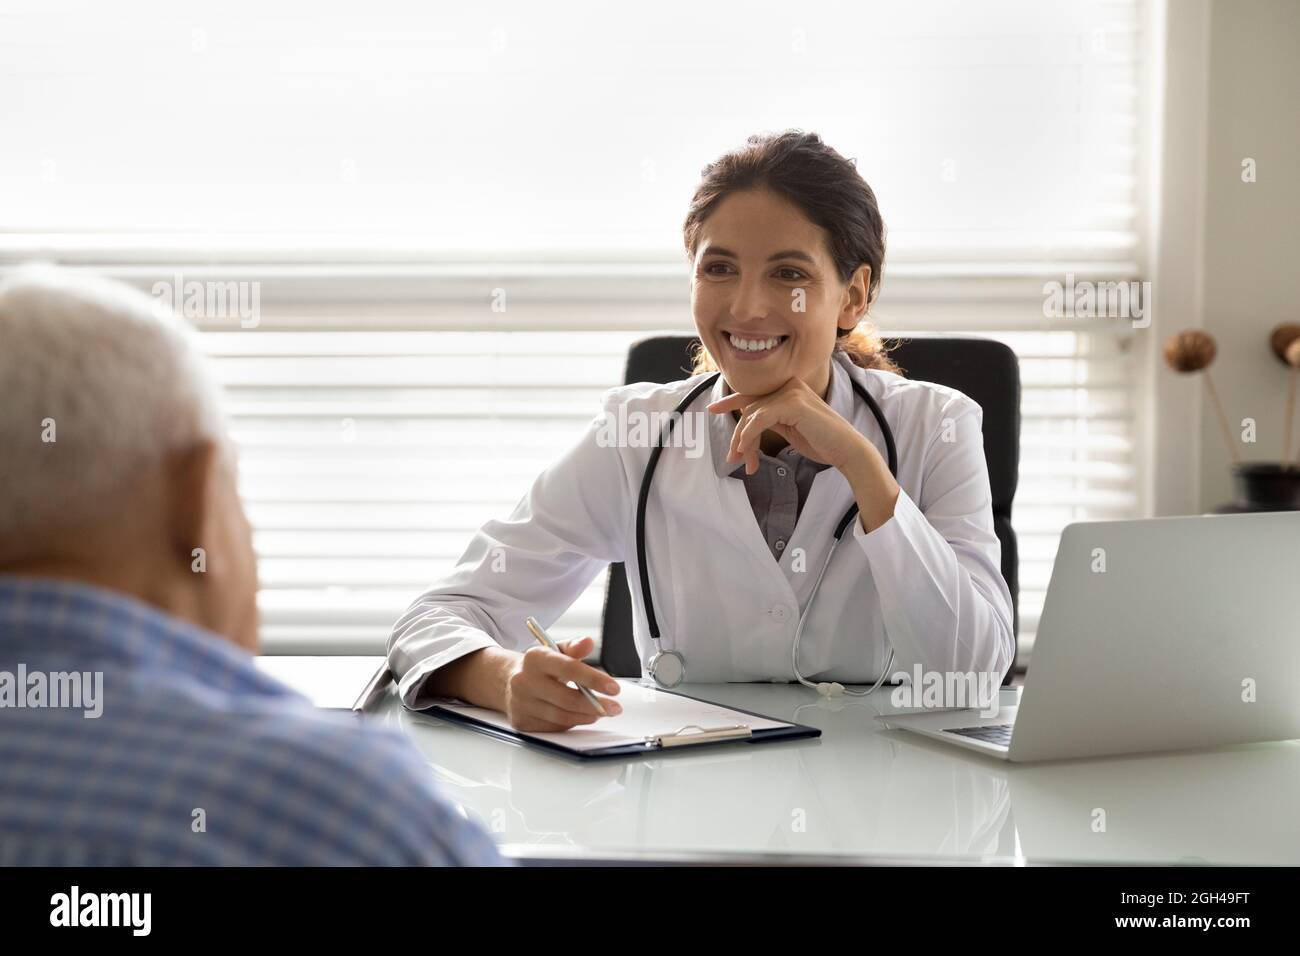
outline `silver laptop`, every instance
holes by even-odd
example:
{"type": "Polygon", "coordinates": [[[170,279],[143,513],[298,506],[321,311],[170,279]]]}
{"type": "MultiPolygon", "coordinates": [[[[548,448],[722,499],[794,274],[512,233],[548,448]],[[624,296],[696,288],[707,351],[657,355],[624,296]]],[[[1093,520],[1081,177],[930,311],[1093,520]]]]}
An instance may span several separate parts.
{"type": "Polygon", "coordinates": [[[879,716],[886,724],[1014,762],[1211,747],[1247,742],[1300,739],[1300,511],[1074,523],[1063,531],[1018,707],[1003,706],[994,717],[976,708],[879,716]]]}

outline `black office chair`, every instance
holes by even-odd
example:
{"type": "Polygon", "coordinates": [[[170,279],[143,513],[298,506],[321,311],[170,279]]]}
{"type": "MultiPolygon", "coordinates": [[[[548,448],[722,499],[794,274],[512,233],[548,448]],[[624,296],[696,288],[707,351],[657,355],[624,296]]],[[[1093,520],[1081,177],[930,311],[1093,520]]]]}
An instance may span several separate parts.
{"type": "MultiPolygon", "coordinates": [[[[1017,357],[1009,347],[997,341],[970,337],[887,339],[891,357],[909,379],[933,382],[955,388],[980,404],[983,410],[983,439],[991,489],[994,526],[1001,544],[1001,569],[1013,599],[1013,634],[1018,634],[1018,554],[1016,537],[1011,524],[1011,511],[1018,478],[1020,422],[1020,381],[1017,357]]],[[[601,666],[613,676],[638,677],[642,671],[633,636],[631,599],[622,562],[611,565],[602,622],[601,666]]],[[[699,340],[692,335],[655,336],[634,343],[629,352],[624,381],[667,383],[689,377],[694,349],[699,340]]],[[[1005,678],[1009,682],[1015,669],[1015,661],[1005,678]]]]}

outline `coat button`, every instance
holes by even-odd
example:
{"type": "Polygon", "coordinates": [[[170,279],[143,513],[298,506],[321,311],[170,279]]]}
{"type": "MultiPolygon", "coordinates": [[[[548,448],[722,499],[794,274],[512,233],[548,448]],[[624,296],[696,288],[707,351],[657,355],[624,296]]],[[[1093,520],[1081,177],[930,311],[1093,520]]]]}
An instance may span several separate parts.
{"type": "Polygon", "coordinates": [[[786,606],[778,604],[773,607],[770,612],[773,620],[778,623],[784,623],[789,619],[790,611],[786,606]]]}
{"type": "Polygon", "coordinates": [[[783,478],[788,474],[786,467],[779,467],[777,470],[777,475],[783,478]]]}

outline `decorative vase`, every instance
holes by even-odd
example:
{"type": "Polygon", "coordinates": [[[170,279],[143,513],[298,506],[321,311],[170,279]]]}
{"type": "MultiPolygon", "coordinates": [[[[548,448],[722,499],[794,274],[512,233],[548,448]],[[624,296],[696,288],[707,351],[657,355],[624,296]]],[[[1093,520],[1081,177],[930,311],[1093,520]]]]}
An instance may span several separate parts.
{"type": "Polygon", "coordinates": [[[1233,466],[1232,471],[1239,505],[1252,510],[1300,510],[1300,465],[1277,462],[1244,462],[1233,466]]]}

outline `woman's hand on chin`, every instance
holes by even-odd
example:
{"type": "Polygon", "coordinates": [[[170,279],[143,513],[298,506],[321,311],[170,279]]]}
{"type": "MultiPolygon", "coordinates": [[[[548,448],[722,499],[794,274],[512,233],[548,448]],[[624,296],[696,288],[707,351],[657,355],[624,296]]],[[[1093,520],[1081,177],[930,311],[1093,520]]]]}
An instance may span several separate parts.
{"type": "Polygon", "coordinates": [[[785,438],[796,451],[808,458],[837,468],[849,482],[859,507],[859,521],[869,534],[892,517],[900,489],[882,456],[873,444],[835,411],[799,378],[793,378],[776,391],[763,396],[733,394],[707,407],[711,412],[728,414],[737,408],[743,412],[734,432],[726,462],[745,460],[747,475],[758,470],[762,434],[769,430],[785,438]]]}
{"type": "Polygon", "coordinates": [[[762,435],[768,430],[781,435],[800,455],[843,471],[859,468],[867,456],[878,453],[871,443],[833,409],[802,380],[796,377],[789,380],[779,389],[762,396],[735,393],[707,406],[710,412],[724,414],[740,409],[741,417],[734,430],[726,462],[745,460],[747,475],[758,471],[762,435]]]}

